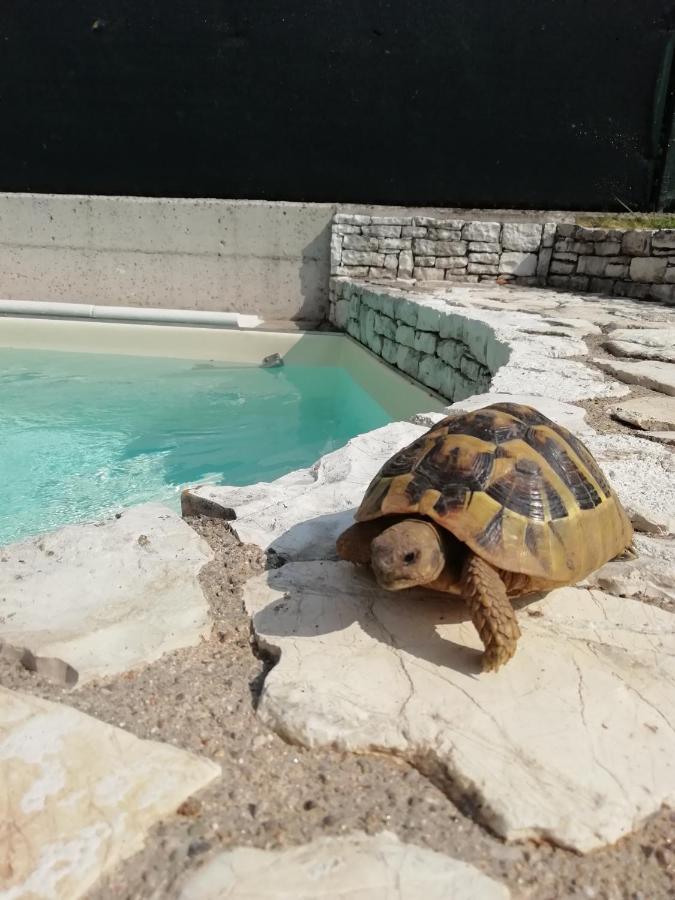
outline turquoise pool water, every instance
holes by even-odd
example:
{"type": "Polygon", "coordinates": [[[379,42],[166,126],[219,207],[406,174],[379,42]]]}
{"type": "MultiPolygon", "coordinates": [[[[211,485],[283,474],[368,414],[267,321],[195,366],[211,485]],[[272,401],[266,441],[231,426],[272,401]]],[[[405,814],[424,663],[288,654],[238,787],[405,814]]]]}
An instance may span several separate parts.
{"type": "Polygon", "coordinates": [[[204,481],[239,485],[271,479],[315,461],[317,457],[344,444],[353,435],[386,424],[391,418],[342,368],[290,366],[272,369],[169,359],[0,349],[0,474],[3,492],[0,507],[0,545],[68,523],[91,520],[122,507],[150,500],[163,500],[178,510],[181,487],[204,481]]]}

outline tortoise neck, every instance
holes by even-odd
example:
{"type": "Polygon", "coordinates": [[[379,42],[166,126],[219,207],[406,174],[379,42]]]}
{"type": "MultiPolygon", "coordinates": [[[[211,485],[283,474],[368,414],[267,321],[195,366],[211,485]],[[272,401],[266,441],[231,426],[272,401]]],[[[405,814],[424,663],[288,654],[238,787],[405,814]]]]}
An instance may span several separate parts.
{"type": "MultiPolygon", "coordinates": [[[[435,526],[442,544],[445,560],[444,568],[438,577],[425,586],[430,589],[458,596],[462,595],[463,569],[470,548],[460,541],[451,533],[439,526],[435,526]]],[[[435,525],[432,521],[430,524],[435,525]]]]}

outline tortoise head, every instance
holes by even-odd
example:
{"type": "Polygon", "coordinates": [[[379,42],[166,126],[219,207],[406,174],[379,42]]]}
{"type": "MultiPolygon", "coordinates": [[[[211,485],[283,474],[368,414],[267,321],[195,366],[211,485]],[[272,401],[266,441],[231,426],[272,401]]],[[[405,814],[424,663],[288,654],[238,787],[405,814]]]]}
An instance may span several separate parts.
{"type": "Polygon", "coordinates": [[[418,519],[407,519],[388,528],[371,542],[371,566],[379,585],[388,590],[399,590],[429,583],[439,577],[445,565],[445,553],[442,538],[438,528],[431,522],[418,519]]]}

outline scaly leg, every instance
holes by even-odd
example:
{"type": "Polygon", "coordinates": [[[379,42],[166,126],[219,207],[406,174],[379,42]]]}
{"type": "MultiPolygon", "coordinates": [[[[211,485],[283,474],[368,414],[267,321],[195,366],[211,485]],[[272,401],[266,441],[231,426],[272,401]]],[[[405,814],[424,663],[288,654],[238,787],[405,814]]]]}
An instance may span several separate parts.
{"type": "Polygon", "coordinates": [[[471,553],[464,564],[462,594],[470,610],[472,620],[485,646],[482,662],[483,671],[496,670],[513,656],[520,633],[514,610],[508,598],[505,585],[497,571],[483,559],[471,553]]]}

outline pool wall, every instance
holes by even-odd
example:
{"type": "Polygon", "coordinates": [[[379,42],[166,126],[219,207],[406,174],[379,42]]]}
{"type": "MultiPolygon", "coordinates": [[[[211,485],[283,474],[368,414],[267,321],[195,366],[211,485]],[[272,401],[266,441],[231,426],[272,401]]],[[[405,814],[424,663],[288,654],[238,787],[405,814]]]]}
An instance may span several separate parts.
{"type": "Polygon", "coordinates": [[[153,198],[80,196],[0,193],[0,296],[14,300],[39,300],[263,313],[267,319],[320,321],[326,314],[329,267],[330,220],[336,207],[330,204],[279,203],[153,198]]]}
{"type": "Polygon", "coordinates": [[[383,365],[377,354],[346,335],[328,332],[291,332],[251,331],[222,328],[72,320],[0,316],[0,348],[65,351],[79,353],[100,353],[135,356],[154,356],[201,360],[246,365],[259,365],[265,356],[278,352],[288,365],[342,366],[395,419],[404,419],[421,410],[438,411],[445,405],[442,395],[414,381],[408,374],[383,365]]]}
{"type": "Polygon", "coordinates": [[[380,287],[336,277],[331,280],[330,311],[331,321],[388,363],[437,392],[450,401],[454,402],[489,391],[492,377],[510,358],[510,347],[506,340],[500,339],[491,325],[477,316],[457,313],[442,300],[416,296],[398,296],[384,285],[380,287]]]}

